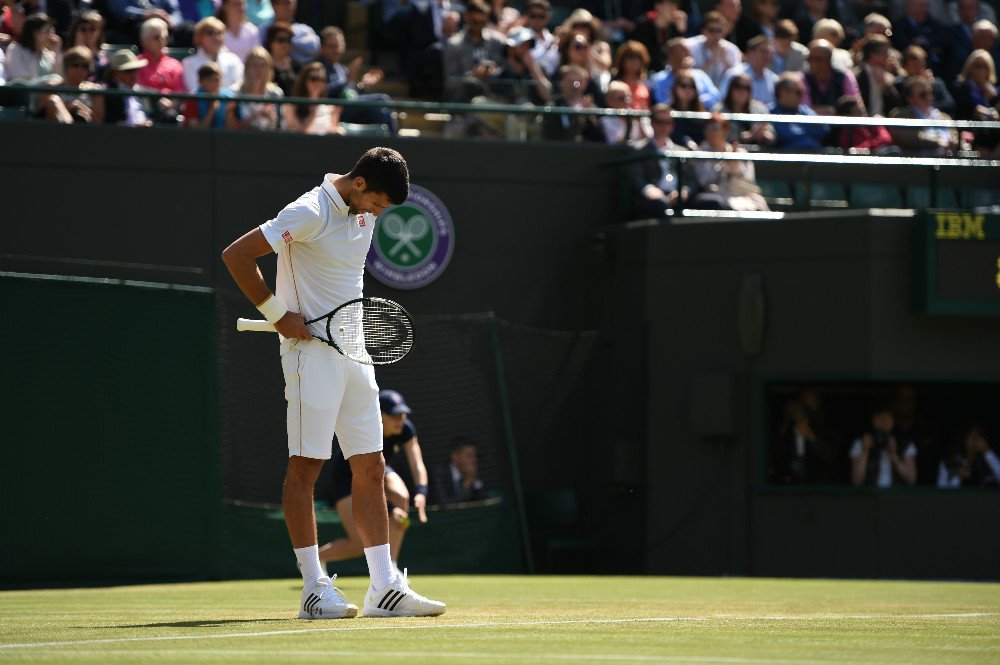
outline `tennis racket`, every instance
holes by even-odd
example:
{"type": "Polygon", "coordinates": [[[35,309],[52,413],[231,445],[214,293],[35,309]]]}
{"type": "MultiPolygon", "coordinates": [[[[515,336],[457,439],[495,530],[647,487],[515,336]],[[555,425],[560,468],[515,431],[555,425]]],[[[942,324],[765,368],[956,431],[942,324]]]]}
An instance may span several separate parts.
{"type": "MultiPolygon", "coordinates": [[[[397,362],[409,353],[413,344],[413,328],[412,319],[406,310],[397,303],[384,298],[367,297],[348,301],[329,313],[305,322],[309,324],[323,322],[326,336],[312,334],[315,338],[331,346],[343,355],[359,363],[371,365],[383,365],[397,362]]],[[[237,331],[276,332],[274,326],[267,321],[239,318],[237,324],[237,331]]]]}

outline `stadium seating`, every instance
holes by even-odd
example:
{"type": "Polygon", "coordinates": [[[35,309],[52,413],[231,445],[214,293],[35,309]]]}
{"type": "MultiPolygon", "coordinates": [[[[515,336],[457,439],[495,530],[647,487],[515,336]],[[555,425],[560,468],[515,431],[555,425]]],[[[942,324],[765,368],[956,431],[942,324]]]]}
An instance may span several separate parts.
{"type": "Polygon", "coordinates": [[[849,206],[853,208],[901,208],[904,204],[902,195],[899,188],[891,185],[879,184],[855,183],[850,186],[849,206]]]}

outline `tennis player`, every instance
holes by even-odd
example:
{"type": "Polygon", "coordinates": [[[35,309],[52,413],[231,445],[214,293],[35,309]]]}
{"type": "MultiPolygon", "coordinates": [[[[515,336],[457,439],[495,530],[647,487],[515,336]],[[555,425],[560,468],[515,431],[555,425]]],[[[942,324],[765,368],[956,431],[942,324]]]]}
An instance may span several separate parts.
{"type": "Polygon", "coordinates": [[[314,487],[324,461],[331,458],[334,432],[353,473],[354,521],[364,548],[371,579],[362,610],[363,616],[429,616],[443,614],[446,605],[412,592],[405,578],[396,575],[389,556],[387,507],[383,483],[384,469],[382,426],[373,367],[352,361],[313,337],[305,321],[332,311],[343,302],[362,297],[364,267],[377,217],[386,207],[406,201],[409,191],[408,167],[402,155],[389,148],[374,148],[366,152],[348,174],[327,174],[321,184],[290,203],[275,217],[239,238],[223,251],[222,258],[238,286],[280,334],[280,353],[285,382],[289,460],[284,484],[283,507],[290,539],[304,581],[299,618],[312,619],[354,617],[359,608],[346,600],[320,566],[313,499],[314,487]],[[273,252],[278,255],[276,293],[271,293],[257,264],[258,258],[273,252]]]}
{"type": "MultiPolygon", "coordinates": [[[[412,412],[402,395],[394,390],[380,390],[379,401],[383,431],[383,453],[387,460],[394,458],[399,451],[405,454],[414,484],[413,503],[420,523],[427,523],[426,509],[428,489],[428,476],[414,423],[409,417],[412,412]]],[[[350,465],[335,448],[331,462],[331,488],[329,499],[338,512],[346,535],[319,547],[321,564],[359,557],[363,554],[363,546],[353,521],[352,476],[350,465]]],[[[385,488],[389,511],[389,540],[391,560],[397,575],[404,575],[397,565],[404,537],[410,523],[409,513],[410,493],[402,478],[387,462],[385,468],[385,488]]]]}

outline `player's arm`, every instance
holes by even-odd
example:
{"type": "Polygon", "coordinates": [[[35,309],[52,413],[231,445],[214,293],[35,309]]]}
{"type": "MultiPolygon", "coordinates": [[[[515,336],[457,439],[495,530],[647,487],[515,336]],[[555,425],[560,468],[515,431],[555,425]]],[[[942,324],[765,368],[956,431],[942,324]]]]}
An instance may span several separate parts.
{"type": "Polygon", "coordinates": [[[426,509],[428,488],[428,474],[423,460],[422,453],[417,436],[414,436],[402,445],[411,471],[411,475],[415,485],[412,499],[413,505],[418,510],[418,518],[421,523],[427,523],[426,509]]]}
{"type": "MultiPolygon", "coordinates": [[[[274,252],[260,228],[255,228],[233,242],[222,252],[222,259],[237,285],[250,301],[262,311],[269,320],[268,313],[276,312],[275,306],[282,308],[266,283],[257,263],[257,258],[274,252]]],[[[286,338],[310,339],[311,335],[305,325],[304,317],[299,313],[288,311],[272,322],[279,333],[286,338]]]]}

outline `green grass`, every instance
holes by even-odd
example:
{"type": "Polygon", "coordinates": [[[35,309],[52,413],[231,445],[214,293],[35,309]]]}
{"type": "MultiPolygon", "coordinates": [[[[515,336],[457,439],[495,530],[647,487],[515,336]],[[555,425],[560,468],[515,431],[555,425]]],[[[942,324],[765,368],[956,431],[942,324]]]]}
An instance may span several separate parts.
{"type": "MultiPolygon", "coordinates": [[[[344,663],[404,663],[408,665],[448,663],[605,663],[838,664],[1000,664],[1000,584],[712,578],[560,577],[481,577],[413,576],[414,589],[450,604],[445,616],[426,619],[354,619],[334,621],[304,621],[293,618],[301,590],[293,579],[283,580],[0,592],[0,662],[61,663],[344,663]]],[[[337,580],[349,598],[360,604],[368,579],[350,578],[337,580]]]]}

